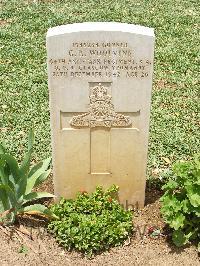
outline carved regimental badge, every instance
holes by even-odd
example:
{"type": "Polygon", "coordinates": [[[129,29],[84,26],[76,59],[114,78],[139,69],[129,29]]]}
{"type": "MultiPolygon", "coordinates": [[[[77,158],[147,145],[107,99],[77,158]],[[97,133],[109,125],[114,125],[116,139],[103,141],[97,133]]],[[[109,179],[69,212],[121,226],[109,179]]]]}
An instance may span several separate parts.
{"type": "Polygon", "coordinates": [[[71,119],[70,124],[71,126],[76,127],[109,127],[107,128],[114,127],[128,127],[132,125],[132,122],[129,116],[124,116],[126,115],[116,113],[114,110],[114,106],[111,101],[112,97],[108,95],[107,88],[103,86],[100,82],[98,85],[93,88],[92,87],[92,92],[89,98],[90,98],[90,103],[88,112],[80,115],[75,116],[71,119]]]}

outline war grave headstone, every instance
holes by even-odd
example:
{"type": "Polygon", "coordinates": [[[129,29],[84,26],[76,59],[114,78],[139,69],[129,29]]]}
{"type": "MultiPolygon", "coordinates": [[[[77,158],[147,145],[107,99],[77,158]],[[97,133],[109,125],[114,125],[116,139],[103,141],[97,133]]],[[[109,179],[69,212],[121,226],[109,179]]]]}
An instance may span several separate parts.
{"type": "Polygon", "coordinates": [[[154,34],[153,29],[137,25],[109,22],[83,23],[64,25],[48,29],[47,37],[48,79],[50,102],[53,161],[53,170],[55,195],[73,199],[78,191],[83,190],[90,192],[94,191],[96,186],[100,185],[106,188],[114,184],[119,185],[119,201],[125,206],[129,205],[142,207],[144,204],[149,126],[154,50],[154,34]]]}

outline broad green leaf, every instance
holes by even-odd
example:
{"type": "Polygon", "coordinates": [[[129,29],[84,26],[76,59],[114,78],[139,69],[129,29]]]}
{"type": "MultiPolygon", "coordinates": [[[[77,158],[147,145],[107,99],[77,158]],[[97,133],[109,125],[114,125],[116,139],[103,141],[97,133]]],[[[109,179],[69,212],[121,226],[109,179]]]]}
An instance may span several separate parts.
{"type": "Polygon", "coordinates": [[[32,167],[28,175],[28,178],[32,176],[36,171],[42,168],[44,172],[45,171],[49,168],[49,166],[51,161],[51,157],[50,157],[46,159],[32,167]]]}
{"type": "Polygon", "coordinates": [[[173,209],[168,207],[167,205],[163,205],[161,208],[161,212],[165,219],[165,220],[169,218],[167,217],[170,217],[174,215],[174,210],[173,209]]]}
{"type": "Polygon", "coordinates": [[[10,209],[10,203],[9,198],[7,194],[5,189],[4,188],[0,188],[0,212],[6,211],[6,210],[10,209]]]}
{"type": "Polygon", "coordinates": [[[14,191],[16,190],[16,185],[14,177],[10,174],[9,176],[7,186],[8,184],[10,188],[14,191]]]}
{"type": "Polygon", "coordinates": [[[172,235],[172,239],[174,244],[179,247],[183,246],[185,243],[186,245],[187,239],[184,233],[180,230],[175,230],[172,235]]]}
{"type": "Polygon", "coordinates": [[[22,176],[19,180],[18,183],[17,183],[15,188],[16,194],[17,199],[19,199],[25,194],[27,185],[27,178],[26,176],[22,176]]]}
{"type": "Polygon", "coordinates": [[[186,200],[183,200],[181,204],[182,204],[182,209],[184,213],[186,213],[190,212],[191,205],[188,199],[184,199],[186,200]]]}
{"type": "Polygon", "coordinates": [[[51,157],[48,158],[42,161],[43,165],[42,167],[45,172],[49,167],[52,159],[51,157]]]}
{"type": "Polygon", "coordinates": [[[199,207],[200,205],[200,195],[199,195],[196,193],[192,195],[189,195],[189,197],[191,204],[195,207],[199,207]]]}
{"type": "Polygon", "coordinates": [[[187,194],[191,204],[195,207],[199,207],[200,205],[200,187],[199,185],[195,185],[191,184],[187,186],[186,185],[187,194]]]}
{"type": "Polygon", "coordinates": [[[18,213],[23,213],[37,215],[41,215],[45,216],[49,218],[57,218],[57,216],[52,213],[47,207],[41,204],[35,204],[28,206],[24,207],[19,210],[18,209],[18,213]]]}
{"type": "Polygon", "coordinates": [[[9,186],[4,184],[0,184],[0,189],[4,190],[6,193],[8,197],[11,207],[14,207],[15,206],[17,202],[15,193],[13,191],[9,186]]]}
{"type": "Polygon", "coordinates": [[[161,198],[161,201],[164,207],[165,204],[166,208],[169,208],[175,212],[177,212],[181,210],[182,209],[182,205],[180,201],[177,199],[175,195],[169,194],[168,193],[164,194],[161,198]]]}
{"type": "Polygon", "coordinates": [[[185,216],[180,212],[175,215],[174,216],[172,219],[172,221],[170,225],[170,227],[174,228],[175,230],[179,230],[178,229],[183,227],[184,226],[185,216]]]}
{"type": "Polygon", "coordinates": [[[27,180],[27,184],[25,194],[29,194],[31,192],[35,185],[35,183],[37,179],[41,174],[42,171],[40,171],[38,170],[33,176],[28,179],[27,180]]]}
{"type": "Polygon", "coordinates": [[[171,179],[170,179],[167,184],[163,185],[162,188],[164,190],[173,190],[177,188],[178,187],[178,183],[175,181],[171,179]]]}
{"type": "Polygon", "coordinates": [[[2,159],[0,159],[0,183],[5,184],[7,184],[9,179],[9,175],[6,170],[6,162],[2,159]]]}
{"type": "Polygon", "coordinates": [[[44,162],[39,162],[39,163],[33,166],[28,174],[28,178],[32,176],[36,171],[42,167],[43,163],[44,162]]]}
{"type": "Polygon", "coordinates": [[[40,168],[39,168],[35,171],[34,172],[31,177],[30,175],[27,181],[27,185],[26,192],[25,194],[29,194],[35,186],[38,178],[45,173],[45,172],[49,166],[51,159],[49,158],[45,160],[44,160],[40,168]]]}
{"type": "Polygon", "coordinates": [[[25,194],[29,194],[36,185],[35,184],[38,178],[43,174],[44,174],[43,169],[40,169],[36,171],[31,177],[27,179],[27,183],[26,190],[25,194]]]}
{"type": "Polygon", "coordinates": [[[174,164],[173,169],[174,173],[178,176],[182,178],[183,181],[188,179],[188,174],[193,171],[194,167],[192,163],[190,162],[178,162],[174,164]]]}
{"type": "Polygon", "coordinates": [[[30,193],[26,195],[25,195],[23,199],[24,199],[24,203],[35,200],[43,198],[56,197],[52,194],[47,192],[32,192],[30,193]]]}
{"type": "Polygon", "coordinates": [[[47,178],[50,174],[51,173],[51,169],[50,169],[46,171],[38,177],[35,183],[34,187],[38,186],[40,184],[47,179],[47,178]]]}
{"type": "Polygon", "coordinates": [[[10,171],[11,172],[16,183],[18,182],[20,175],[19,171],[18,164],[14,157],[8,154],[0,154],[0,159],[5,160],[9,167],[10,171]]]}
{"type": "Polygon", "coordinates": [[[29,151],[33,148],[34,140],[34,133],[33,129],[30,129],[29,133],[28,142],[28,151],[29,151]]]}
{"type": "Polygon", "coordinates": [[[30,166],[31,157],[32,153],[32,149],[30,149],[25,156],[23,161],[22,161],[21,165],[19,169],[20,173],[20,176],[24,176],[28,174],[30,166]]]}

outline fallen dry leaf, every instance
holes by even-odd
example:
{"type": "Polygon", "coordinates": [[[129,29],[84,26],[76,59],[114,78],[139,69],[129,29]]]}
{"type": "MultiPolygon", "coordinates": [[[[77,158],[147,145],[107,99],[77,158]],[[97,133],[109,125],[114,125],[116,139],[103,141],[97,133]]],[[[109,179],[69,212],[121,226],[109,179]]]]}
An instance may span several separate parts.
{"type": "Polygon", "coordinates": [[[171,163],[170,159],[166,157],[162,157],[162,158],[166,163],[166,164],[170,165],[168,164],[172,164],[171,163]]]}

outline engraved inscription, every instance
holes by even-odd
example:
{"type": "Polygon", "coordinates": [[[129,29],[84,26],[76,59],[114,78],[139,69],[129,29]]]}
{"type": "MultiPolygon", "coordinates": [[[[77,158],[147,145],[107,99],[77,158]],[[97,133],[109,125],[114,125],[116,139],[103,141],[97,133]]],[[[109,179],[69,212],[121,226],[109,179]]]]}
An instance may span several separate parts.
{"type": "Polygon", "coordinates": [[[114,106],[111,101],[112,97],[108,94],[107,88],[103,86],[100,82],[99,85],[98,85],[93,88],[92,87],[92,92],[89,98],[90,98],[90,103],[88,112],[80,115],[74,116],[70,122],[70,125],[74,127],[88,127],[92,128],[97,127],[105,127],[109,128],[114,127],[128,127],[132,125],[132,122],[129,116],[124,116],[126,115],[116,113],[114,110],[114,106]]]}
{"type": "Polygon", "coordinates": [[[149,70],[151,65],[151,61],[147,58],[136,58],[135,51],[129,48],[128,43],[124,42],[110,42],[106,43],[102,42],[77,42],[72,44],[70,49],[66,51],[66,56],[63,58],[52,58],[49,60],[52,76],[55,78],[83,78],[87,79],[92,78],[136,78],[143,79],[149,77],[149,70]]]}

